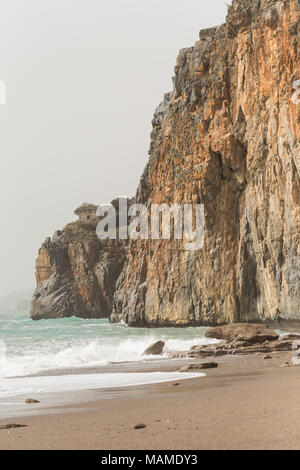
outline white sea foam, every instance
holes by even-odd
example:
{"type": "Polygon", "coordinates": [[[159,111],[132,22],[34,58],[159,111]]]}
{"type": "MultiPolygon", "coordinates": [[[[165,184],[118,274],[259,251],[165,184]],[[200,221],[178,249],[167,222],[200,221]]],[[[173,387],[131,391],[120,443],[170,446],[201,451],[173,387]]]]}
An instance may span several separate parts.
{"type": "Polygon", "coordinates": [[[154,361],[166,360],[168,352],[189,350],[193,345],[214,343],[216,341],[205,337],[206,328],[195,328],[177,329],[173,328],[147,329],[129,328],[126,324],[112,325],[106,320],[84,320],[73,317],[68,319],[33,322],[28,317],[28,313],[18,314],[0,314],[0,339],[2,343],[0,366],[0,401],[2,406],[10,400],[15,401],[15,397],[30,396],[45,393],[60,391],[121,387],[189,378],[202,376],[202,374],[185,374],[158,372],[145,372],[150,369],[146,363],[135,368],[135,362],[150,362],[154,368],[154,361]],[[143,352],[153,343],[160,340],[165,341],[164,355],[152,357],[144,356],[143,352]],[[102,373],[83,375],[85,369],[101,367],[108,366],[102,373]],[[122,374],[118,366],[109,366],[113,363],[122,365],[122,374]]]}
{"type": "MultiPolygon", "coordinates": [[[[31,375],[51,370],[80,369],[102,366],[111,363],[133,362],[138,361],[153,360],[153,358],[143,356],[143,353],[148,346],[159,339],[153,335],[152,337],[130,338],[118,342],[115,340],[110,341],[101,339],[91,340],[87,342],[82,340],[74,340],[72,345],[71,341],[59,342],[53,341],[45,343],[34,345],[24,351],[23,354],[13,355],[7,355],[6,361],[0,364],[0,377],[11,377],[31,375]]],[[[215,341],[207,338],[196,338],[187,340],[175,339],[167,339],[165,348],[164,355],[172,351],[184,351],[190,349],[191,346],[199,344],[209,344],[215,341]]]]}
{"type": "Polygon", "coordinates": [[[205,376],[205,374],[199,373],[158,372],[152,372],[150,373],[128,373],[90,374],[37,377],[28,377],[9,379],[0,379],[0,400],[20,396],[32,395],[36,398],[45,393],[51,393],[86,390],[127,387],[182,380],[196,378],[205,376]]]}

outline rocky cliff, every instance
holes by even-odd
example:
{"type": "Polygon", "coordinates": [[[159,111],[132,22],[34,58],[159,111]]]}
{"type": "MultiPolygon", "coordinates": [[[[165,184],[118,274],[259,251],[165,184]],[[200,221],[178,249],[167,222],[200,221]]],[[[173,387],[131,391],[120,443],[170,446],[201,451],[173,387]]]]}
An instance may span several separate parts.
{"type": "Polygon", "coordinates": [[[37,262],[38,287],[33,300],[32,314],[34,318],[66,315],[95,316],[111,314],[111,322],[123,320],[131,325],[141,326],[215,324],[231,322],[276,321],[300,321],[300,105],[293,99],[295,81],[300,79],[300,0],[233,0],[225,25],[201,31],[196,46],[180,51],[175,69],[174,90],[166,95],[154,114],[149,160],[136,195],[136,202],[148,204],[154,203],[203,203],[205,208],[205,244],[203,250],[191,252],[185,250],[182,241],[130,241],[127,251],[124,242],[98,241],[95,235],[95,226],[87,226],[82,222],[72,225],[41,248],[37,262]]]}
{"type": "Polygon", "coordinates": [[[176,64],[173,92],[166,95],[154,116],[149,162],[137,193],[137,201],[145,203],[181,203],[202,202],[205,206],[205,248],[200,252],[186,252],[180,242],[155,241],[131,243],[127,260],[117,284],[112,321],[123,319],[131,325],[189,325],[234,322],[300,320],[300,106],[297,100],[292,100],[294,82],[300,78],[300,0],[271,1],[267,0],[233,0],[225,24],[200,32],[200,40],[192,47],[181,51],[176,64]]]}
{"type": "Polygon", "coordinates": [[[122,269],[126,254],[126,242],[115,240],[98,240],[96,233],[96,227],[99,219],[95,216],[96,206],[84,205],[74,212],[79,216],[79,220],[66,226],[64,230],[56,232],[52,239],[48,238],[43,244],[39,251],[36,263],[36,274],[37,286],[32,301],[31,316],[34,320],[75,316],[85,318],[95,318],[108,317],[112,310],[112,302],[116,281],[122,269]]]}

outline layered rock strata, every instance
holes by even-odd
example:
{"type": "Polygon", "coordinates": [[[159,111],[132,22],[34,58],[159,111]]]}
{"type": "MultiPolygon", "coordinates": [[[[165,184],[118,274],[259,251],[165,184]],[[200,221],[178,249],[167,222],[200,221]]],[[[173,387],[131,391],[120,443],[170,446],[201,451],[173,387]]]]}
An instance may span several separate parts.
{"type": "MultiPolygon", "coordinates": [[[[211,328],[205,335],[210,338],[221,339],[221,341],[215,344],[194,346],[188,351],[170,353],[168,357],[176,358],[180,357],[197,359],[198,358],[214,357],[232,355],[246,355],[263,353],[270,354],[281,352],[291,352],[291,356],[295,351],[298,359],[299,356],[298,351],[300,351],[300,335],[289,334],[289,335],[280,336],[275,332],[260,325],[242,325],[229,325],[229,327],[211,328]]],[[[273,356],[269,356],[265,358],[270,358],[273,356]]]]}
{"type": "Polygon", "coordinates": [[[225,24],[201,31],[199,40],[194,46],[180,51],[175,69],[174,90],[166,95],[154,114],[149,161],[142,176],[135,200],[148,206],[152,204],[205,204],[205,241],[203,250],[187,251],[183,240],[130,241],[127,251],[124,242],[101,242],[96,238],[94,222],[89,219],[86,208],[78,214],[82,220],[42,246],[37,263],[37,287],[32,306],[32,318],[75,315],[82,316],[110,315],[111,322],[123,321],[134,326],[175,326],[206,325],[242,322],[272,322],[278,324],[292,324],[300,320],[300,98],[297,88],[300,78],[300,0],[233,0],[225,24]]]}
{"type": "Polygon", "coordinates": [[[273,1],[265,0],[234,0],[230,7],[225,25],[200,31],[200,39],[195,45],[180,52],[175,69],[174,90],[166,96],[154,115],[149,161],[142,178],[137,194],[137,201],[149,205],[153,203],[203,203],[205,207],[205,245],[203,250],[188,253],[181,242],[157,241],[131,242],[128,257],[118,282],[114,300],[112,321],[123,320],[131,325],[168,326],[208,325],[235,322],[272,321],[278,323],[300,320],[300,107],[294,91],[300,76],[300,0],[273,1]]]}
{"type": "Polygon", "coordinates": [[[99,220],[96,216],[96,206],[84,205],[74,212],[79,216],[79,220],[66,226],[64,230],[56,232],[52,239],[48,238],[43,244],[39,251],[36,263],[36,274],[37,286],[32,300],[31,317],[35,320],[54,318],[61,318],[75,316],[85,318],[97,318],[108,317],[111,313],[116,281],[120,274],[126,256],[127,242],[116,240],[99,240],[96,234],[96,227],[99,220]]]}

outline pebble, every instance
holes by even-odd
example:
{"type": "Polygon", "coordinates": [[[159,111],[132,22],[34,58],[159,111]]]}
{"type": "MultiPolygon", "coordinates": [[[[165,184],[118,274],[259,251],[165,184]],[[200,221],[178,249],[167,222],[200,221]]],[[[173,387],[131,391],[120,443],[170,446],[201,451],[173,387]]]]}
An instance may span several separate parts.
{"type": "Polygon", "coordinates": [[[138,423],[140,424],[135,425],[134,429],[136,429],[137,430],[146,428],[146,425],[142,423],[138,423]]]}
{"type": "Polygon", "coordinates": [[[0,430],[6,430],[13,429],[17,428],[26,427],[26,425],[18,424],[13,424],[15,423],[11,424],[0,425],[0,430]]]}

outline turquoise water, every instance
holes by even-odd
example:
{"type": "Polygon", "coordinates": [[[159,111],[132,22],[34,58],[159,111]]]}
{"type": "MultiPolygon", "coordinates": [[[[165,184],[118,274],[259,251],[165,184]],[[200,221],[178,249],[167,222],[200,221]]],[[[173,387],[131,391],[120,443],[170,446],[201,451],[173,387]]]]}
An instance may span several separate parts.
{"type": "Polygon", "coordinates": [[[81,369],[100,366],[112,363],[143,361],[147,360],[142,352],[152,343],[159,340],[164,340],[166,344],[164,353],[181,350],[188,350],[191,346],[199,344],[207,344],[214,341],[204,337],[206,328],[194,328],[178,329],[174,328],[152,329],[144,329],[130,328],[125,325],[111,325],[108,320],[84,320],[73,317],[68,319],[32,321],[27,311],[16,313],[0,313],[0,370],[0,377],[12,377],[43,373],[48,371],[81,369]]]}

